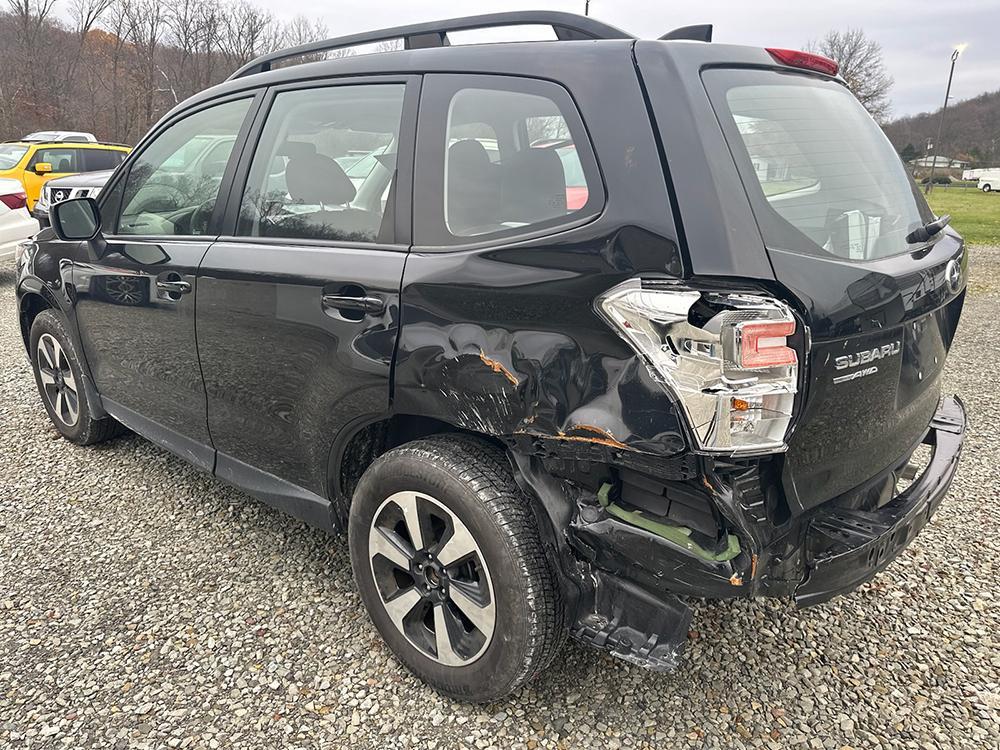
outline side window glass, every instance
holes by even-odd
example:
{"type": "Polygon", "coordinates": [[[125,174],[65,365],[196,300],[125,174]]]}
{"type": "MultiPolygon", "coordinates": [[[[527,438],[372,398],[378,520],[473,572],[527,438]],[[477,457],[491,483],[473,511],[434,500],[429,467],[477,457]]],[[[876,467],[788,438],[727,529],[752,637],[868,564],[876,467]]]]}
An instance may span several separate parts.
{"type": "Polygon", "coordinates": [[[85,171],[98,171],[114,169],[121,163],[123,155],[121,151],[98,149],[89,149],[83,151],[85,167],[85,171]]]}
{"type": "Polygon", "coordinates": [[[447,231],[455,238],[476,238],[531,227],[558,224],[587,205],[590,197],[587,175],[577,151],[576,137],[566,116],[554,98],[520,91],[470,87],[459,89],[452,97],[448,108],[444,165],[444,218],[447,231]]]}
{"type": "Polygon", "coordinates": [[[70,173],[83,171],[83,167],[80,163],[80,150],[71,148],[51,148],[49,149],[40,149],[37,153],[33,163],[47,163],[52,164],[52,173],[70,173]]]}
{"type": "Polygon", "coordinates": [[[155,138],[132,163],[125,184],[118,233],[146,235],[207,235],[209,221],[215,206],[223,173],[252,100],[240,99],[201,110],[173,124],[155,138]]]}
{"type": "Polygon", "coordinates": [[[361,84],[288,91],[276,94],[254,156],[243,195],[237,233],[243,236],[359,242],[377,242],[380,238],[389,188],[394,176],[405,86],[401,84],[361,84]]]}

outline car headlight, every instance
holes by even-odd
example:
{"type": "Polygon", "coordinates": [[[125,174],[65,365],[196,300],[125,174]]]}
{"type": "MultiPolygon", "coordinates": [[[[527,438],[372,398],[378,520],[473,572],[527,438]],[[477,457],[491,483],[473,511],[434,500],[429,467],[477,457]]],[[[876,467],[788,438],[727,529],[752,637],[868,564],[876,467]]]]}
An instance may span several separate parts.
{"type": "Polygon", "coordinates": [[[756,294],[704,292],[660,282],[632,279],[613,288],[597,299],[597,310],[649,365],[655,378],[676,398],[682,408],[699,450],[732,455],[786,450],[785,436],[790,425],[798,379],[798,354],[787,343],[797,324],[789,306],[779,300],[756,294]]]}

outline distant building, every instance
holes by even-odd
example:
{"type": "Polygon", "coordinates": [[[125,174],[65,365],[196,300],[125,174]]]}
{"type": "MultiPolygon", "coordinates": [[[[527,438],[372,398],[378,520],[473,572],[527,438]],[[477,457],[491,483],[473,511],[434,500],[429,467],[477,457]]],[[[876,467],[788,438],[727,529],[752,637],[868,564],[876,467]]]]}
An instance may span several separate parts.
{"type": "Polygon", "coordinates": [[[929,157],[921,157],[916,159],[911,162],[914,166],[929,168],[932,166],[943,169],[964,169],[969,166],[970,162],[954,159],[944,156],[931,156],[929,157]]]}

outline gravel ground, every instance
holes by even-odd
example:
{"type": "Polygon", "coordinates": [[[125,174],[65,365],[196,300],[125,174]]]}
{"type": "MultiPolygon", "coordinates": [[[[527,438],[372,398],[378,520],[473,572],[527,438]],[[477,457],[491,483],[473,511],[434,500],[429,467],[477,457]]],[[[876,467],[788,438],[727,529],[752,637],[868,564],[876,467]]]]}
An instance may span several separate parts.
{"type": "Polygon", "coordinates": [[[0,747],[135,748],[508,747],[804,747],[1000,748],[1000,610],[995,593],[1000,573],[1000,524],[996,518],[1000,439],[994,429],[1000,353],[1000,248],[974,248],[972,291],[948,367],[946,387],[964,397],[973,420],[959,476],[935,520],[883,575],[850,596],[801,613],[784,600],[698,604],[685,664],[674,674],[660,676],[569,644],[549,672],[507,701],[483,708],[443,700],[393,661],[360,607],[343,541],[306,528],[132,435],[96,448],[78,448],[58,438],[44,416],[14,322],[12,268],[0,267],[0,696],[0,747]]]}

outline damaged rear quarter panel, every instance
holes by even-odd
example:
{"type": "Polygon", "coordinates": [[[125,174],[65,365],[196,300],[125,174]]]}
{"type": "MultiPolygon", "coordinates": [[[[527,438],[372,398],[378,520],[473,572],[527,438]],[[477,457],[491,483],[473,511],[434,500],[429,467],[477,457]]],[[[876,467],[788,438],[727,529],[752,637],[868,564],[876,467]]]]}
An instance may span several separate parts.
{"type": "Polygon", "coordinates": [[[606,237],[591,232],[585,241],[537,242],[527,246],[441,253],[413,253],[408,259],[402,292],[403,318],[395,371],[394,411],[431,416],[464,429],[502,438],[541,439],[561,453],[572,454],[575,446],[600,445],[610,449],[673,456],[685,447],[679,412],[641,359],[594,311],[594,298],[621,280],[640,274],[664,276],[667,269],[680,267],[675,244],[639,229],[629,228],[606,237]]]}

